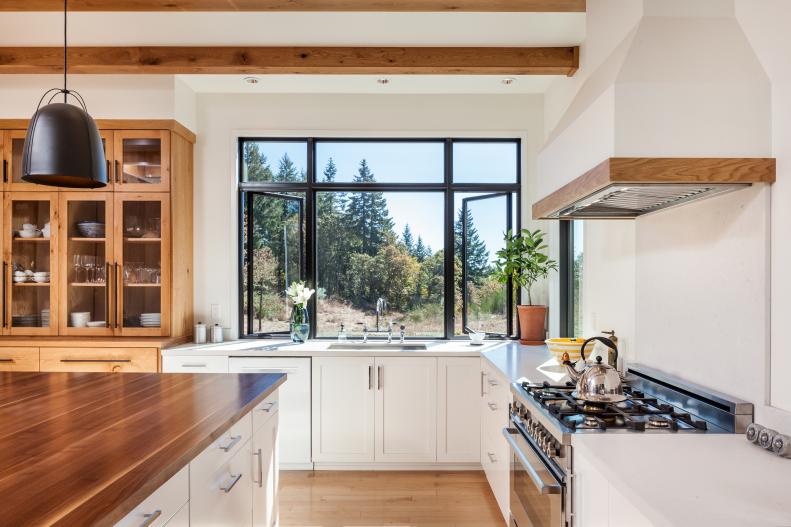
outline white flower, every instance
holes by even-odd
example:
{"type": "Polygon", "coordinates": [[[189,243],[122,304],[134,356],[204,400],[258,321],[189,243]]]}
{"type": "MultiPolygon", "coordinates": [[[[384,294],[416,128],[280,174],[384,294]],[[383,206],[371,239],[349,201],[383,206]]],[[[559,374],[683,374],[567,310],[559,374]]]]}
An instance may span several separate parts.
{"type": "Polygon", "coordinates": [[[297,306],[306,306],[310,298],[316,291],[305,286],[304,282],[300,281],[301,282],[292,282],[288,289],[285,292],[288,298],[297,306]]]}

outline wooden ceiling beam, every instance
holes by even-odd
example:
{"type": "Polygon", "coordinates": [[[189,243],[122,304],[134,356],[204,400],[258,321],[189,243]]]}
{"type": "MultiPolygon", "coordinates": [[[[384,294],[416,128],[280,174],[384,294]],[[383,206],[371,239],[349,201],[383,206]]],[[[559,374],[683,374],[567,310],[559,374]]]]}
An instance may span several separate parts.
{"type": "MultiPolygon", "coordinates": [[[[586,0],[70,0],[69,11],[248,11],[274,12],[289,11],[319,12],[324,11],[359,12],[586,12],[586,0]]],[[[62,0],[1,0],[0,11],[61,11],[63,6],[62,0]]]]}
{"type": "MultiPolygon", "coordinates": [[[[69,47],[69,72],[76,74],[482,74],[505,75],[573,75],[579,66],[579,47],[69,47]]],[[[62,47],[0,47],[0,74],[47,74],[62,73],[62,47]]]]}

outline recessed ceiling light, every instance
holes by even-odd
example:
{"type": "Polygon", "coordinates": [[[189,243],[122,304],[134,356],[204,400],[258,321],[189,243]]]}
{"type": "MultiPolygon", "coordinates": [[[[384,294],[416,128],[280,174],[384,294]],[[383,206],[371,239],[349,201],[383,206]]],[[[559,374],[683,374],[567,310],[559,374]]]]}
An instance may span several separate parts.
{"type": "Polygon", "coordinates": [[[389,83],[391,81],[387,78],[378,78],[377,81],[380,85],[385,85],[389,83]]]}
{"type": "Polygon", "coordinates": [[[257,84],[259,81],[259,79],[255,77],[246,77],[243,79],[245,83],[252,84],[257,84]]]}
{"type": "Polygon", "coordinates": [[[511,77],[506,77],[501,80],[501,83],[505,85],[511,85],[514,83],[516,79],[511,77]]]}

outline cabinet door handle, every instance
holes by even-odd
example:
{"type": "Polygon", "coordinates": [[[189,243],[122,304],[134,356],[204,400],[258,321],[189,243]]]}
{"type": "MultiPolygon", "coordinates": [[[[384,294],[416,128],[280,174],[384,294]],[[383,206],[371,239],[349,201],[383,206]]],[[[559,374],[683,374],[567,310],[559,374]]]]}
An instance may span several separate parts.
{"type": "Polygon", "coordinates": [[[484,377],[485,379],[485,374],[482,370],[480,373],[480,394],[482,398],[485,394],[484,386],[485,384],[484,377]]]}
{"type": "Polygon", "coordinates": [[[257,410],[262,411],[267,413],[270,413],[277,403],[273,402],[270,402],[266,408],[261,408],[257,410]]]}
{"type": "Polygon", "coordinates": [[[229,493],[242,477],[242,473],[240,473],[236,475],[231,474],[231,481],[227,484],[223,486],[220,487],[220,491],[221,490],[226,493],[229,493]]]}
{"type": "Polygon", "coordinates": [[[257,457],[258,476],[258,480],[253,480],[258,486],[259,488],[263,486],[263,470],[262,453],[262,449],[258,449],[258,450],[252,454],[257,457]]]}
{"type": "Polygon", "coordinates": [[[110,278],[111,273],[110,262],[106,262],[105,267],[105,310],[106,308],[105,317],[106,318],[105,325],[106,328],[111,328],[111,315],[110,311],[111,307],[110,294],[111,283],[110,278]]]}
{"type": "Polygon", "coordinates": [[[491,402],[487,403],[487,404],[490,409],[490,410],[495,411],[499,408],[497,406],[495,403],[491,402]]]}
{"type": "Polygon", "coordinates": [[[16,361],[12,358],[0,358],[0,363],[13,363],[16,361]]]}
{"type": "Polygon", "coordinates": [[[489,452],[487,455],[491,463],[496,463],[497,461],[497,459],[494,453],[489,452]]]}
{"type": "Polygon", "coordinates": [[[368,387],[369,391],[373,389],[373,366],[369,364],[368,369],[368,387]]]}
{"type": "Polygon", "coordinates": [[[226,452],[230,451],[242,438],[242,437],[243,436],[239,435],[237,436],[233,436],[228,444],[223,446],[222,445],[218,445],[218,447],[222,450],[226,452]]]}
{"type": "Polygon", "coordinates": [[[500,384],[494,379],[489,379],[488,381],[488,385],[494,387],[498,386],[500,384]]]}
{"type": "Polygon", "coordinates": [[[7,307],[6,300],[7,278],[7,272],[8,266],[7,262],[3,262],[2,290],[2,296],[3,294],[2,303],[2,316],[3,320],[2,322],[3,328],[8,328],[7,319],[7,307]]]}
{"type": "Polygon", "coordinates": [[[118,298],[121,293],[122,283],[120,279],[119,280],[121,266],[117,262],[113,265],[115,265],[115,279],[114,283],[115,287],[115,299],[113,311],[114,311],[114,315],[115,329],[119,328],[119,320],[118,305],[118,298]]]}
{"type": "Polygon", "coordinates": [[[383,386],[383,366],[379,365],[381,366],[377,366],[377,390],[381,390],[383,386]]]}
{"type": "Polygon", "coordinates": [[[153,513],[143,515],[144,521],[138,527],[148,527],[153,524],[155,520],[161,516],[162,512],[161,510],[155,510],[153,513]]]}
{"type": "Polygon", "coordinates": [[[115,182],[116,184],[120,183],[119,172],[119,170],[120,164],[118,160],[115,160],[115,182]]]}
{"type": "Polygon", "coordinates": [[[130,359],[61,359],[60,362],[65,363],[130,363],[133,361],[130,359]]]}
{"type": "Polygon", "coordinates": [[[8,181],[7,174],[8,170],[8,162],[7,160],[3,160],[3,183],[7,183],[8,181]]]}

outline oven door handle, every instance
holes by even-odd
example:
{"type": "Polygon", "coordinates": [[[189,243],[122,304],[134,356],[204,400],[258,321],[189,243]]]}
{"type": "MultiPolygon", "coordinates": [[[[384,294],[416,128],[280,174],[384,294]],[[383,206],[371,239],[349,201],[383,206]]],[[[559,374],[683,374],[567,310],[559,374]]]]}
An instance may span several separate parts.
{"type": "Polygon", "coordinates": [[[511,428],[503,428],[503,434],[510,446],[512,451],[518,456],[520,463],[533,481],[540,494],[562,494],[563,486],[556,481],[551,475],[544,477],[536,470],[535,466],[543,466],[543,462],[537,457],[533,450],[517,429],[511,428]]]}

